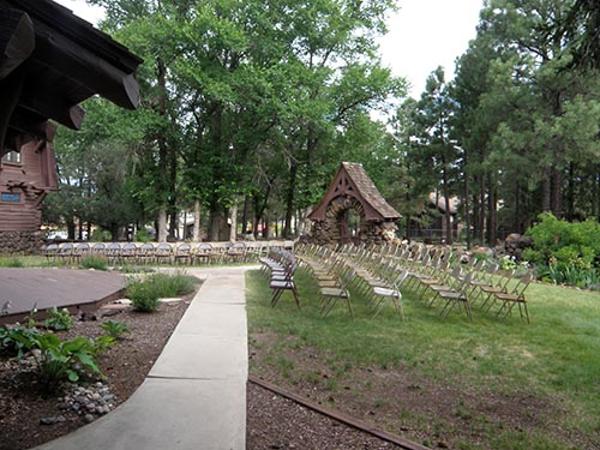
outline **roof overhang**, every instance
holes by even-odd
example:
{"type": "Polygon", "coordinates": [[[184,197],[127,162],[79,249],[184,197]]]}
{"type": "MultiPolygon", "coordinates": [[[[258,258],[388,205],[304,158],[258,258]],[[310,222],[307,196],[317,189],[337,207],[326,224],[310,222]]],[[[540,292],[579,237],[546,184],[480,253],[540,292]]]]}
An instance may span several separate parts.
{"type": "Polygon", "coordinates": [[[72,129],[80,129],[84,115],[80,103],[97,94],[124,108],[136,109],[140,101],[139,87],[134,73],[143,61],[107,35],[51,0],[0,0],[0,156],[5,153],[5,144],[12,144],[17,136],[25,134],[45,138],[46,123],[49,119],[72,129]]]}

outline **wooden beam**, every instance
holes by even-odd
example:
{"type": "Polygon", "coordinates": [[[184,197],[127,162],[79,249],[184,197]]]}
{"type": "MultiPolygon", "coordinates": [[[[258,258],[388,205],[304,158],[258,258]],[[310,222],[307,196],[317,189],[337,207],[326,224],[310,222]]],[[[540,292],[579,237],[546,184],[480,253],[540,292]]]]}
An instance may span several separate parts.
{"type": "Polygon", "coordinates": [[[17,106],[14,111],[10,121],[9,128],[20,134],[27,134],[39,138],[46,139],[48,130],[47,127],[48,124],[47,119],[37,113],[24,109],[21,107],[17,106]]]}
{"type": "Polygon", "coordinates": [[[32,57],[36,62],[44,64],[67,77],[90,89],[119,106],[129,109],[136,109],[140,102],[139,86],[133,74],[127,74],[109,62],[99,57],[90,51],[43,24],[38,24],[37,28],[38,38],[36,42],[37,47],[32,57]]]}
{"type": "Polygon", "coordinates": [[[85,112],[80,106],[67,104],[65,99],[61,92],[56,93],[46,92],[41,92],[31,89],[27,86],[23,93],[19,102],[19,106],[42,116],[53,120],[69,128],[76,130],[80,129],[84,118],[85,112]]]}
{"type": "Polygon", "coordinates": [[[5,153],[5,141],[9,125],[14,111],[19,101],[23,87],[24,79],[19,68],[11,73],[11,74],[0,82],[0,159],[5,153]]]}
{"type": "Polygon", "coordinates": [[[4,79],[30,57],[34,50],[35,46],[35,34],[32,21],[26,13],[18,10],[7,8],[0,8],[0,80],[4,79]]]}

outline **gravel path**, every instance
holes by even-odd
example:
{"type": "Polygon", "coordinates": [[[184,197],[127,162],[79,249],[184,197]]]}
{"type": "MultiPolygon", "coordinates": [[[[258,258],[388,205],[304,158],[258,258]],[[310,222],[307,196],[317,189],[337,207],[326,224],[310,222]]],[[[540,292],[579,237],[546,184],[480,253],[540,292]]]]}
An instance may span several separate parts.
{"type": "Polygon", "coordinates": [[[315,412],[252,383],[248,383],[247,396],[247,450],[272,449],[326,450],[379,449],[400,449],[396,445],[386,442],[315,412]]]}

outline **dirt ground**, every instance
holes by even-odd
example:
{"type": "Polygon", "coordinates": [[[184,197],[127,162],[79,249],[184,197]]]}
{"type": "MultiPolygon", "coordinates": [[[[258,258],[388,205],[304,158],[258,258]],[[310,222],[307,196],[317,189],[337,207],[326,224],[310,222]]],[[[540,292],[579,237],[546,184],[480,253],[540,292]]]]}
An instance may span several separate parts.
{"type": "Polygon", "coordinates": [[[277,395],[259,386],[249,383],[247,394],[247,450],[282,449],[315,450],[329,450],[342,449],[346,450],[389,449],[397,449],[401,447],[384,441],[310,410],[292,401],[277,395]]]}
{"type": "MultiPolygon", "coordinates": [[[[115,407],[127,399],[143,381],[189,304],[193,294],[185,297],[184,301],[176,303],[162,304],[157,312],[149,314],[130,311],[124,311],[114,316],[96,321],[78,321],[70,331],[58,333],[62,338],[71,338],[77,336],[95,337],[103,333],[100,327],[101,321],[111,319],[126,323],[131,332],[99,358],[100,367],[106,378],[105,382],[115,396],[115,407]]],[[[59,408],[60,392],[48,397],[43,396],[33,372],[18,373],[19,362],[14,359],[0,358],[0,450],[18,450],[30,448],[73,431],[85,424],[83,416],[71,411],[64,411],[59,408]],[[62,415],[67,420],[51,425],[41,425],[40,418],[62,415]]]]}

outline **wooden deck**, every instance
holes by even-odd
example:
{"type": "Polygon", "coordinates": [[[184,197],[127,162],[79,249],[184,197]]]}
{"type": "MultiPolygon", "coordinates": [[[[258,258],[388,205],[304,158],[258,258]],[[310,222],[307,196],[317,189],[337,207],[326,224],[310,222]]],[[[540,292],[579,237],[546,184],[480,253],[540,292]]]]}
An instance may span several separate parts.
{"type": "Polygon", "coordinates": [[[114,300],[122,296],[125,285],[125,278],[119,273],[85,270],[0,268],[0,324],[20,321],[30,313],[33,308],[37,308],[36,318],[40,319],[44,317],[45,311],[55,306],[59,308],[68,308],[74,315],[80,312],[90,313],[106,302],[114,300]]]}

